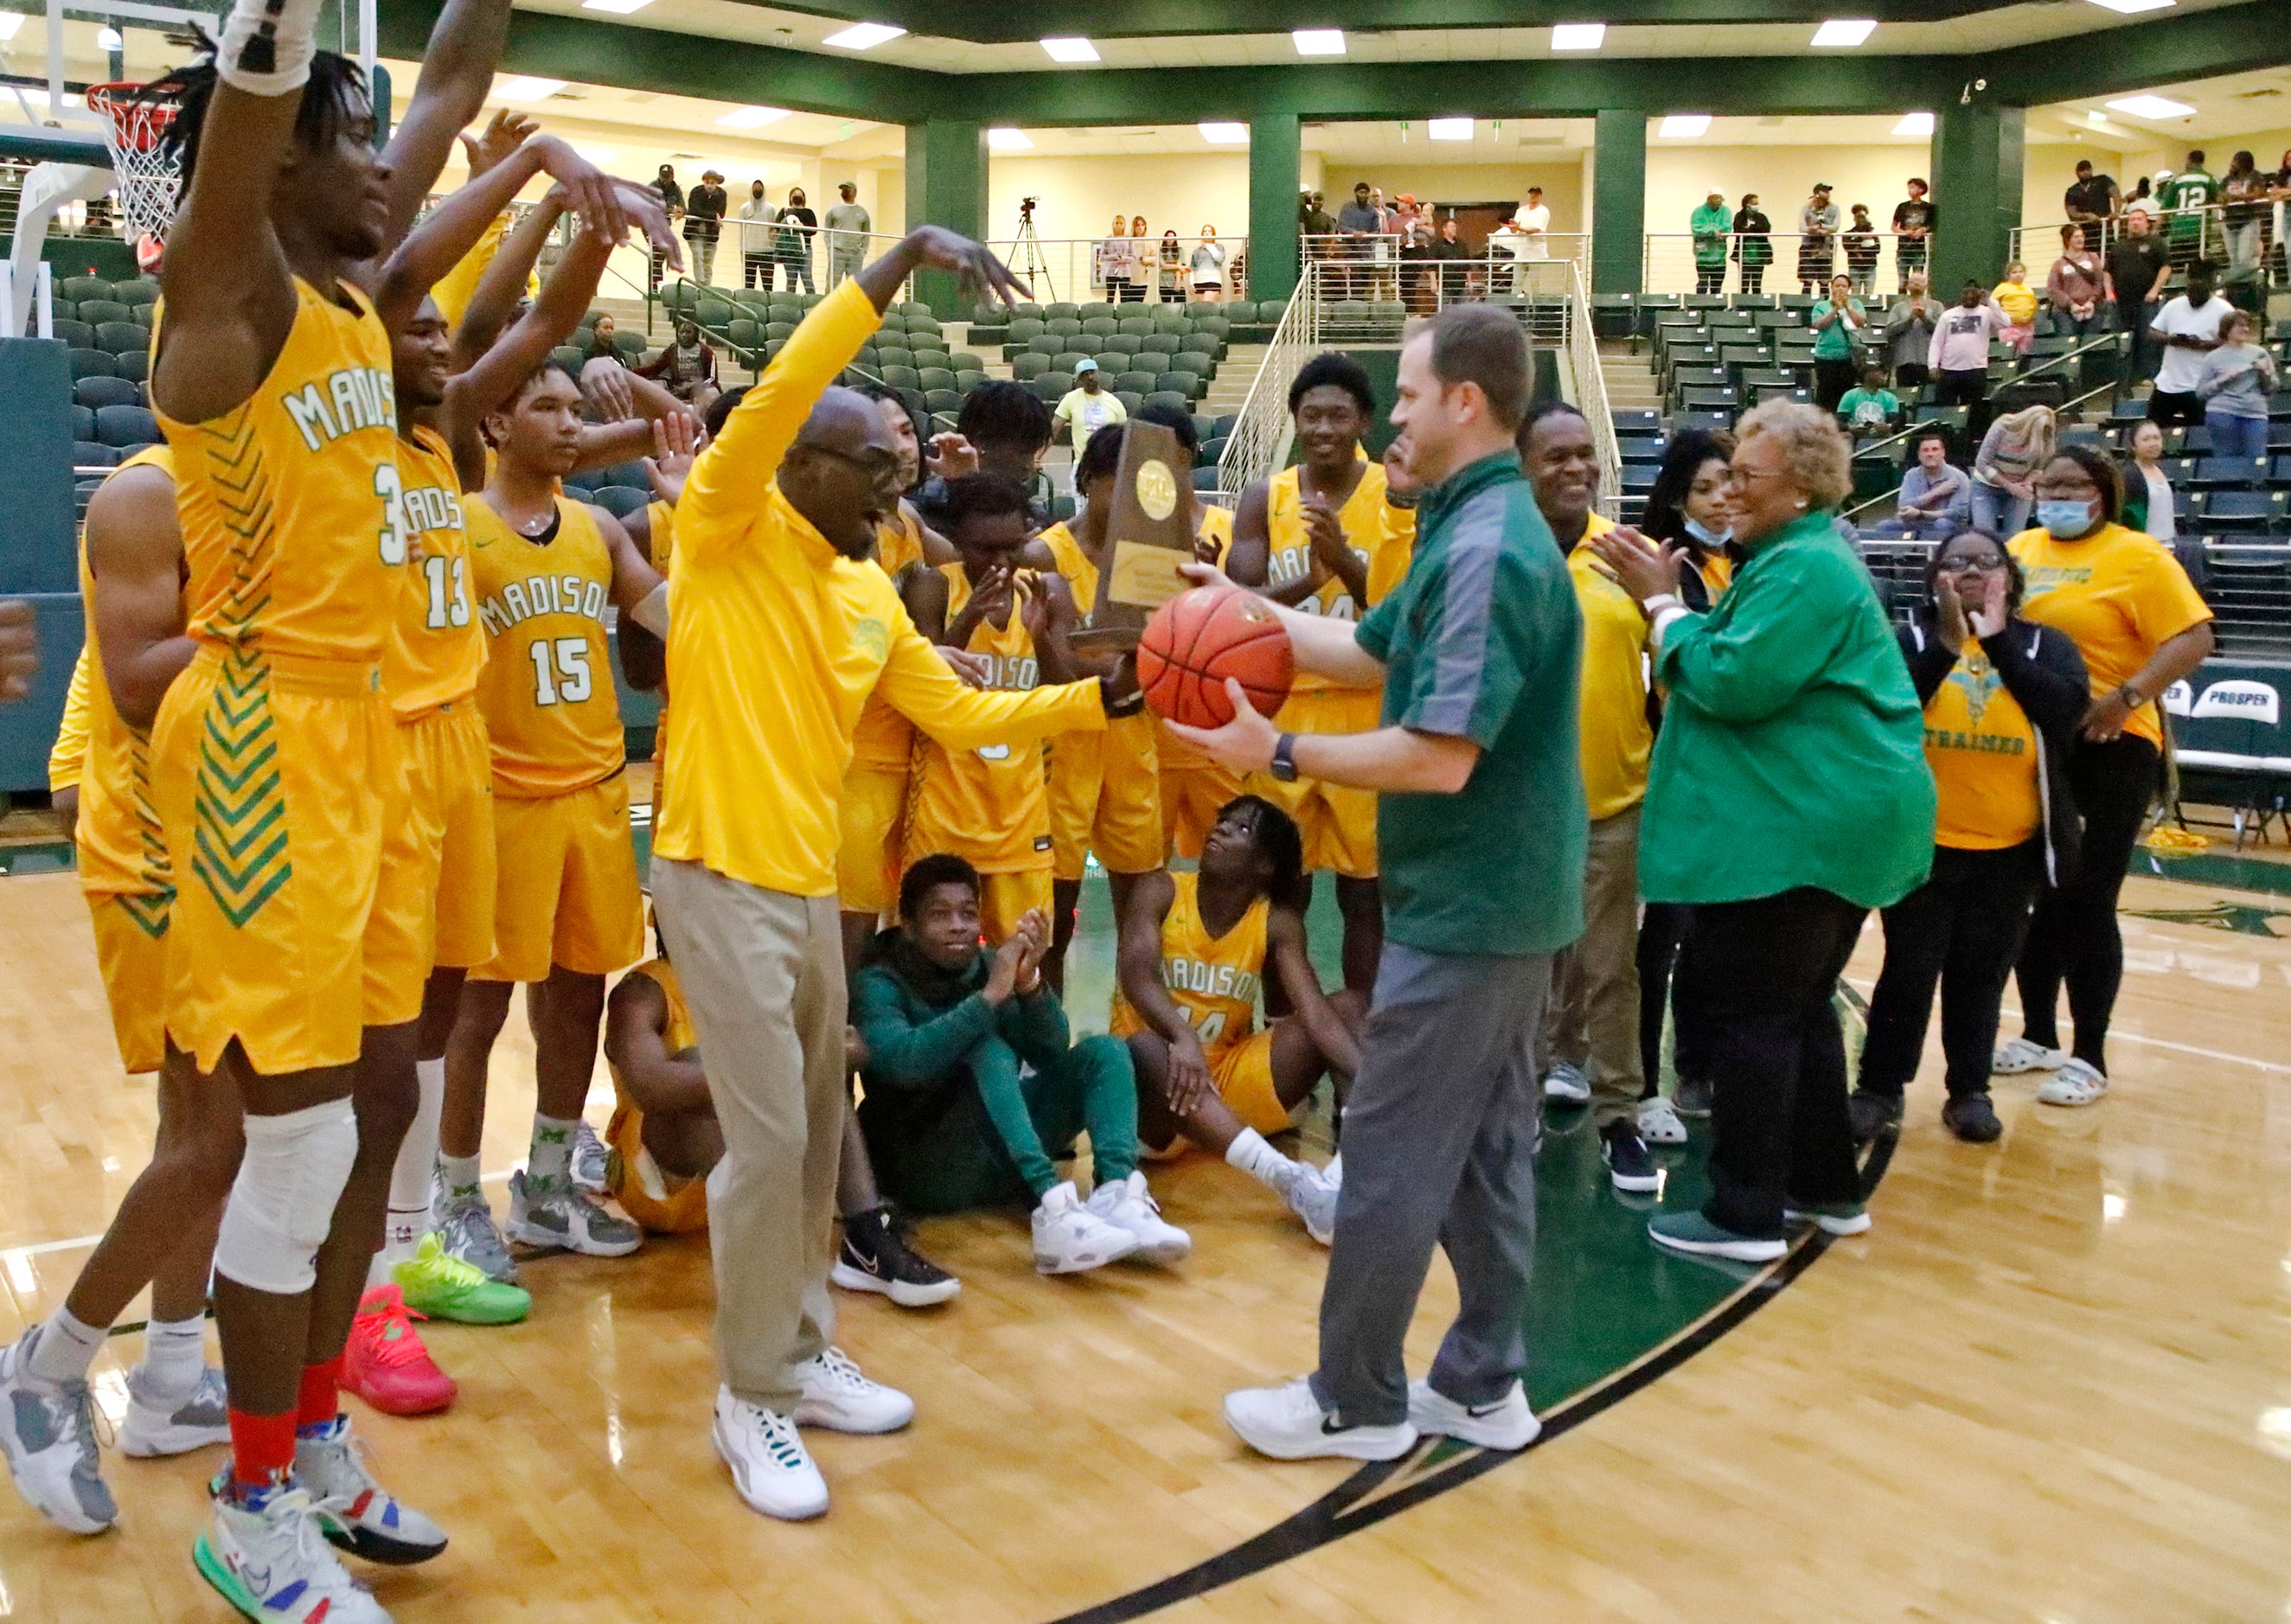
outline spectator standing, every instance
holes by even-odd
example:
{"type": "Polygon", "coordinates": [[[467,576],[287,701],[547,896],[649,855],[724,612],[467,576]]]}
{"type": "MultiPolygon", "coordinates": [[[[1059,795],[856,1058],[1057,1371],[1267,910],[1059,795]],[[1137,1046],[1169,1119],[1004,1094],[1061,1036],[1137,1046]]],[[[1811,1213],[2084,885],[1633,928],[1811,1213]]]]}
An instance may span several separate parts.
{"type": "Polygon", "coordinates": [[[2038,527],[2012,539],[2008,546],[2030,583],[2025,616],[2069,634],[2085,660],[2093,696],[2070,761],[2070,790],[2085,822],[2082,853],[2074,874],[2039,898],[2016,970],[2024,1034],[1998,1049],[1991,1069],[2006,1073],[2053,1070],[2036,1097],[2046,1105],[2086,1105],[2098,1102],[2108,1088],[2104,1044],[2123,971],[2116,899],[2159,778],[2162,730],[2157,701],[2172,684],[2190,675],[2213,650],[2212,615],[2169,549],[2120,525],[2121,484],[2112,459],[2089,447],[2062,446],[2037,480],[2038,527]],[[2073,1054],[2059,1050],[2055,1009],[2064,980],[2075,1029],[2073,1054]]]}
{"type": "Polygon", "coordinates": [[[1148,278],[1152,271],[1151,249],[1148,244],[1148,223],[1144,216],[1133,216],[1130,222],[1130,282],[1124,290],[1122,302],[1146,302],[1148,278]]]}
{"type": "Polygon", "coordinates": [[[1813,348],[1816,400],[1825,412],[1834,412],[1855,380],[1860,343],[1868,326],[1865,306],[1851,293],[1851,278],[1841,273],[1830,278],[1828,297],[1813,305],[1811,324],[1816,335],[1813,348]]]}
{"type": "Polygon", "coordinates": [[[689,248],[698,281],[712,285],[712,262],[721,225],[730,205],[720,173],[711,168],[703,172],[701,184],[692,188],[687,197],[683,235],[689,248]]]}
{"type": "Polygon", "coordinates": [[[1469,247],[1461,241],[1459,225],[1452,213],[1442,223],[1439,238],[1431,245],[1430,255],[1437,268],[1440,298],[1443,303],[1451,304],[1467,298],[1470,290],[1469,247]]]}
{"type": "Polygon", "coordinates": [[[1696,293],[1712,296],[1723,293],[1732,216],[1724,205],[1723,194],[1715,189],[1707,195],[1705,203],[1692,212],[1689,221],[1697,277],[1696,293]]]}
{"type": "Polygon", "coordinates": [[[1545,203],[1543,188],[1531,186],[1514,218],[1515,228],[1528,239],[1522,251],[1522,258],[1541,260],[1548,257],[1548,237],[1552,221],[1552,212],[1545,203]]]}
{"type": "Polygon", "coordinates": [[[2061,883],[2073,870],[2081,831],[2066,770],[2089,698],[2087,673],[2076,645],[2063,631],[2019,618],[2025,582],[1996,536],[1972,529],[1944,542],[1925,570],[1925,601],[1898,636],[1925,717],[1925,752],[1938,792],[1931,877],[1884,912],[1885,959],[1870,1004],[1858,1087],[1849,1101],[1856,1139],[1867,1140],[1901,1122],[1904,1090],[1919,1065],[1935,988],[1940,988],[1948,1099],[1941,1121],[1962,1141],[1990,1144],[2002,1132],[1990,1099],[1990,1077],[2003,991],[2026,935],[2031,904],[2043,887],[2061,883]]]}
{"type": "Polygon", "coordinates": [[[2027,354],[2034,336],[2034,326],[2039,301],[2026,282],[2026,266],[2016,260],[2007,264],[2003,279],[1990,293],[1990,298],[2006,315],[2008,321],[1998,336],[2023,356],[2027,354]]]}
{"type": "Polygon", "coordinates": [[[2163,424],[2189,426],[2203,421],[2204,403],[2199,391],[2206,357],[2219,346],[2223,326],[2236,310],[2227,300],[2214,293],[2210,262],[2198,259],[2186,267],[2187,292],[2161,304],[2149,327],[2162,342],[2163,356],[2149,402],[2147,418],[2163,424]]]}
{"type": "Polygon", "coordinates": [[[2263,214],[2270,189],[2269,179],[2257,172],[2254,154],[2247,149],[2235,152],[2221,183],[2222,219],[2227,261],[2225,279],[2231,283],[2259,279],[2263,245],[2263,214]]]}
{"type": "Polygon", "coordinates": [[[2118,329],[2131,335],[2128,382],[2153,374],[2158,357],[2158,345],[2150,326],[2171,273],[2165,245],[2152,231],[2150,215],[2145,208],[2134,207],[2126,211],[2124,233],[2109,247],[2105,258],[2106,295],[2116,308],[2118,329]]]}
{"type": "Polygon", "coordinates": [[[1098,245],[1099,273],[1105,290],[1105,301],[1110,304],[1123,301],[1137,269],[1135,256],[1135,247],[1127,235],[1127,218],[1117,213],[1113,218],[1110,236],[1098,245]]]}
{"type": "Polygon", "coordinates": [[[1875,277],[1881,245],[1869,213],[1869,205],[1851,205],[1852,218],[1842,240],[1853,291],[1865,297],[1874,293],[1875,277]]]}
{"type": "Polygon", "coordinates": [[[1973,528],[2006,537],[2025,529],[2035,500],[2034,476],[2053,457],[2056,427],[2055,414],[2050,407],[2038,404],[1998,417],[1983,436],[1973,462],[1970,520],[1973,528]]]}
{"type": "Polygon", "coordinates": [[[2196,390],[2205,402],[2205,420],[2215,455],[2259,461],[2267,455],[2270,395],[2277,384],[2278,371],[2273,356],[2255,341],[2255,321],[2249,313],[2238,310],[2222,323],[2220,346],[2205,356],[2196,390]]]}
{"type": "Polygon", "coordinates": [[[743,265],[743,288],[760,288],[768,293],[774,286],[772,222],[777,218],[777,209],[768,202],[763,180],[752,181],[749,198],[739,207],[738,217],[743,265]]]}
{"type": "Polygon", "coordinates": [[[2166,440],[2163,427],[2149,420],[2135,424],[2131,439],[2131,461],[2123,472],[2125,493],[2121,521],[2126,527],[2144,534],[2169,544],[2176,536],[2176,499],[2162,462],[2166,440]]]}
{"type": "Polygon", "coordinates": [[[1128,411],[1113,392],[1105,388],[1105,374],[1095,359],[1086,359],[1077,364],[1074,376],[1075,387],[1064,395],[1053,412],[1054,422],[1069,427],[1071,442],[1077,462],[1092,435],[1101,427],[1128,421],[1128,411]]]}
{"type": "Polygon", "coordinates": [[[1226,247],[1218,241],[1215,226],[1205,223],[1202,228],[1200,237],[1190,256],[1192,297],[1196,301],[1217,302],[1222,299],[1224,273],[1227,256],[1226,247]]]}
{"type": "Polygon", "coordinates": [[[1368,297],[1367,263],[1371,253],[1373,240],[1382,229],[1382,213],[1371,201],[1371,187],[1365,181],[1357,182],[1353,189],[1353,200],[1340,210],[1337,222],[1343,258],[1349,262],[1341,282],[1342,296],[1353,299],[1368,297]]]}
{"type": "MultiPolygon", "coordinates": [[[[672,165],[664,163],[659,166],[653,188],[661,197],[664,211],[673,221],[684,213],[686,199],[684,190],[676,181],[672,165]]],[[[661,283],[666,262],[666,253],[656,247],[650,255],[648,278],[650,286],[655,290],[661,283]]]]}
{"type": "Polygon", "coordinates": [[[2072,336],[2081,342],[2095,332],[2100,304],[2104,293],[2106,277],[2101,254],[2086,242],[2083,228],[2070,223],[2061,228],[2061,252],[2049,270],[2046,288],[2055,334],[2072,336]]]}
{"type": "Polygon", "coordinates": [[[1640,856],[1642,894],[1652,902],[1692,904],[1695,955],[1709,972],[1714,1081],[1712,1194],[1700,1210],[1664,1211],[1649,1225],[1652,1239],[1668,1250],[1763,1263],[1784,1255],[1786,1211],[1804,1215],[1834,1235],[1869,1228],[1853,1150],[1844,1040],[1832,997],[1869,908],[1891,906],[1924,882],[1930,866],[1934,805],[1919,704],[1869,575],[1837,527],[1837,510],[1851,491],[1849,444],[1828,414],[1798,403],[1769,400],[1743,417],[1733,460],[1736,535],[1747,556],[1725,594],[1706,615],[1683,607],[1673,562],[1621,530],[1589,542],[1649,615],[1653,678],[1670,695],[1652,760],[1640,856]]]}
{"type": "Polygon", "coordinates": [[[1829,281],[1834,262],[1835,240],[1840,220],[1839,207],[1831,201],[1832,188],[1827,183],[1816,183],[1807,202],[1802,205],[1799,223],[1800,239],[1797,261],[1797,274],[1802,293],[1818,294],[1829,281]]]}
{"type": "Polygon", "coordinates": [[[1929,353],[1931,339],[1941,308],[1928,292],[1926,270],[1921,268],[1908,273],[1902,293],[1887,309],[1882,335],[1895,388],[1905,390],[1923,385],[1930,380],[1929,353]]]}
{"type": "Polygon", "coordinates": [[[800,277],[806,293],[816,293],[813,269],[813,241],[818,227],[818,217],[807,203],[806,195],[800,188],[792,188],[786,205],[779,212],[775,255],[783,268],[786,287],[792,292],[800,277]]]}
{"type": "Polygon", "coordinates": [[[1970,526],[1972,485],[1966,472],[1948,462],[1948,437],[1937,428],[1919,434],[1914,442],[1914,462],[1905,470],[1897,500],[1897,519],[1909,528],[1911,540],[1942,541],[1970,526]]]}
{"type": "Polygon", "coordinates": [[[1892,228],[1895,235],[1898,285],[1901,291],[1907,292],[1913,277],[1927,270],[1932,234],[1936,221],[1937,208],[1928,199],[1928,186],[1923,178],[1911,178],[1907,183],[1908,198],[1893,211],[1892,228]]]}
{"type": "Polygon", "coordinates": [[[1763,276],[1773,259],[1771,220],[1758,206],[1757,194],[1746,194],[1732,224],[1735,243],[1733,255],[1740,269],[1740,292],[1756,296],[1762,293],[1763,276]]]}
{"type": "Polygon", "coordinates": [[[2078,224],[2084,248],[2096,253],[2104,248],[2107,222],[2116,213],[2118,199],[2117,184],[2111,177],[2096,173],[2090,160],[2081,160],[2075,165],[2075,180],[2063,195],[2067,219],[2078,224]]]}
{"type": "Polygon", "coordinates": [[[2172,265],[2183,270],[2196,261],[2207,258],[2210,212],[2219,200],[2219,181],[2205,168],[2206,156],[2200,149],[2189,152],[2185,169],[2166,180],[2159,190],[2160,200],[2168,215],[2167,246],[2172,265]]]}
{"type": "Polygon", "coordinates": [[[828,282],[830,288],[856,275],[865,257],[868,236],[873,227],[870,212],[856,201],[857,190],[855,183],[848,181],[839,183],[839,202],[827,210],[824,222],[828,233],[828,282]]]}
{"type": "MultiPolygon", "coordinates": [[[[1927,364],[1936,377],[1938,405],[1965,405],[1978,414],[1986,399],[1990,343],[2006,326],[2006,318],[1978,281],[1969,279],[1963,285],[1958,303],[1939,315],[1929,347],[1927,364]]],[[[1984,424],[1973,424],[1975,432],[1984,424]]]]}

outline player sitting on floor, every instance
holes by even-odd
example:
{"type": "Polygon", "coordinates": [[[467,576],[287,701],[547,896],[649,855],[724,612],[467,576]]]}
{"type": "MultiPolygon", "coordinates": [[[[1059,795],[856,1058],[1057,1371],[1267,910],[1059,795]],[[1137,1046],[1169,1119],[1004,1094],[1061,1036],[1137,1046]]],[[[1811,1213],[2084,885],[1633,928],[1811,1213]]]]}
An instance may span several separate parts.
{"type": "Polygon", "coordinates": [[[1263,798],[1244,794],[1222,808],[1203,844],[1197,872],[1150,874],[1138,884],[1119,927],[1118,976],[1110,1030],[1126,1040],[1142,1085],[1141,1136],[1158,1153],[1182,1137],[1224,1157],[1280,1194],[1322,1244],[1331,1240],[1341,1169],[1334,1161],[1325,1171],[1281,1154],[1262,1136],[1290,1129],[1324,1072],[1334,1073],[1340,1096],[1358,1065],[1357,1031],[1365,1001],[1350,991],[1324,996],[1308,958],[1303,916],[1289,899],[1301,893],[1301,840],[1294,821],[1263,798]],[[1255,1007],[1268,959],[1275,966],[1294,1014],[1254,1031],[1255,1007]]]}
{"type": "Polygon", "coordinates": [[[860,1122],[886,1194],[916,1212],[948,1212],[1032,1195],[1035,1266],[1046,1274],[1082,1271],[1126,1257],[1154,1263],[1173,1262],[1190,1252],[1190,1237],[1161,1218],[1136,1163],[1137,1099],[1129,1057],[1119,1040],[1097,1035],[1072,1044],[1064,1009],[1040,974],[1050,932],[1039,910],[1023,913],[1009,937],[993,951],[980,945],[980,876],[967,860],[936,852],[910,865],[900,886],[900,926],[882,932],[854,988],[856,1025],[868,1053],[860,1122]],[[1086,1203],[1054,1168],[1085,1128],[1091,1140],[1096,1188],[1086,1203]]]}
{"type": "MultiPolygon", "coordinates": [[[[703,1229],[708,1221],[705,1179],[724,1154],[724,1143],[679,977],[655,929],[657,956],[629,971],[614,988],[607,1006],[604,1049],[615,1086],[616,1104],[607,1129],[607,1191],[630,1218],[651,1233],[674,1234],[703,1229]]],[[[946,1300],[960,1291],[961,1282],[915,1258],[880,1207],[867,1214],[845,1216],[846,1232],[854,1232],[830,1277],[848,1289],[878,1290],[902,1306],[915,1307],[946,1300]],[[855,1281],[855,1245],[869,1263],[863,1281],[855,1281]]]]}

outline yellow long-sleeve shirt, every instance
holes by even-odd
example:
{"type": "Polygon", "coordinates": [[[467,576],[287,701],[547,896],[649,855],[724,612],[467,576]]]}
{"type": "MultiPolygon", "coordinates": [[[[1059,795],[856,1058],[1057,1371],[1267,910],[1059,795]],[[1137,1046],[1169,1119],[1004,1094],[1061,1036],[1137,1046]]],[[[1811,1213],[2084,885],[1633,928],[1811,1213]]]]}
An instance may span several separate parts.
{"type": "Polygon", "coordinates": [[[957,749],[1104,727],[1096,681],[1050,686],[1025,693],[973,691],[961,684],[912,623],[890,580],[872,561],[844,558],[782,494],[775,472],[815,404],[880,322],[856,281],[848,281],[815,308],[693,467],[678,509],[668,670],[671,693],[663,809],[654,846],[660,856],[698,863],[733,880],[808,897],[834,895],[840,786],[865,699],[876,692],[936,740],[957,749]]]}

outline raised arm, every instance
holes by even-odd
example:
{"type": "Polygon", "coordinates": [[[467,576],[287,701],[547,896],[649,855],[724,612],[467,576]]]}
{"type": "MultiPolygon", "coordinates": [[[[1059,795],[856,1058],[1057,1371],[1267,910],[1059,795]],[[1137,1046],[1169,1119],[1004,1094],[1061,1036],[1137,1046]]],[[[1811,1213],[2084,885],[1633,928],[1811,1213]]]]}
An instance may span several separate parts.
{"type": "Polygon", "coordinates": [[[105,679],[115,709],[128,727],[149,728],[173,679],[191,660],[196,647],[186,634],[181,599],[184,576],[173,482],[163,469],[146,465],[112,477],[90,499],[84,540],[94,585],[92,609],[105,679]]]}
{"type": "MultiPolygon", "coordinates": [[[[901,607],[891,631],[891,650],[876,690],[895,708],[937,742],[953,749],[966,749],[1001,742],[1017,743],[1065,732],[1097,730],[1105,725],[1104,679],[1041,687],[1025,693],[966,687],[901,607]]],[[[679,525],[679,551],[685,543],[679,525]]]]}
{"type": "Polygon", "coordinates": [[[649,976],[632,970],[615,987],[607,1002],[603,1044],[606,1057],[640,1111],[654,1114],[703,1109],[712,1103],[704,1071],[694,1049],[677,1056],[667,1051],[664,1041],[670,1010],[663,988],[649,976]]]}
{"type": "MultiPolygon", "coordinates": [[[[553,270],[534,306],[466,368],[448,380],[446,402],[454,422],[474,425],[548,360],[551,352],[575,331],[613,246],[610,239],[584,228],[553,270]]],[[[510,254],[505,251],[494,266],[497,270],[510,262],[510,254]]],[[[514,273],[521,285],[523,272],[514,273]]]]}
{"type": "MultiPolygon", "coordinates": [[[[566,196],[555,187],[503,235],[465,300],[453,329],[453,365],[456,371],[465,370],[481,357],[511,320],[518,302],[524,298],[532,273],[566,209],[566,196]]],[[[442,301],[443,282],[431,291],[442,301]]]]}
{"type": "Polygon", "coordinates": [[[1836,628],[1847,621],[1853,610],[1840,583],[1807,571],[1793,576],[1754,576],[1747,583],[1739,575],[1729,593],[1732,611],[1724,626],[1714,628],[1708,616],[1689,615],[1664,627],[1654,663],[1655,676],[1671,693],[1673,704],[1684,701],[1722,720],[1739,723],[1761,721],[1789,703],[1825,670],[1837,645],[1836,628]]]}
{"type": "Polygon", "coordinates": [[[431,31],[413,97],[382,157],[390,165],[388,248],[394,248],[405,238],[452,150],[455,136],[478,118],[503,47],[511,9],[510,0],[446,0],[431,31]]]}
{"type": "Polygon", "coordinates": [[[1327,999],[1309,960],[1306,927],[1302,916],[1290,908],[1275,906],[1269,911],[1267,927],[1267,956],[1289,999],[1292,1012],[1338,1069],[1349,1075],[1358,1072],[1360,1059],[1357,1041],[1348,1025],[1327,999]]]}

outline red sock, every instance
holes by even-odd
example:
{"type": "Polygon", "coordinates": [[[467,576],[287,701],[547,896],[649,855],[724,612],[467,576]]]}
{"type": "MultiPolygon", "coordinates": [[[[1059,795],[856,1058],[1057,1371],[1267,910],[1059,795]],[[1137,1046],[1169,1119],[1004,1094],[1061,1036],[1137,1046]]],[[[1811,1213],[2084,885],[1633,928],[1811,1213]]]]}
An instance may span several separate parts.
{"type": "Polygon", "coordinates": [[[240,1490],[262,1490],[284,1480],[293,1467],[295,1451],[296,1417],[292,1413],[268,1415],[248,1413],[233,1406],[227,1412],[232,1444],[231,1483],[240,1490]]]}
{"type": "Polygon", "coordinates": [[[338,1411],[337,1393],[344,1356],[339,1353],[330,1360],[303,1366],[294,1421],[298,1429],[331,1425],[338,1411]]]}

